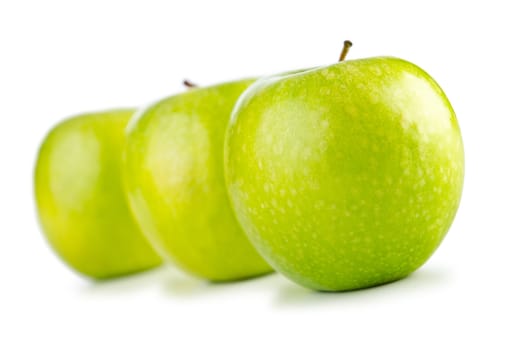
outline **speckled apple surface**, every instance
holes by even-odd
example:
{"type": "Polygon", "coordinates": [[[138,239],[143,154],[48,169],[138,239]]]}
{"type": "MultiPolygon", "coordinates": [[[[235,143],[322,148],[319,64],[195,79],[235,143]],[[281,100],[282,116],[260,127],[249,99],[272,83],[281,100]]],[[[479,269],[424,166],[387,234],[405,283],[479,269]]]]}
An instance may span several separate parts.
{"type": "Polygon", "coordinates": [[[93,278],[108,278],[132,273],[159,265],[161,260],[136,225],[129,209],[123,187],[120,167],[125,135],[125,128],[134,111],[130,110],[115,110],[106,112],[82,115],[64,121],[52,129],[41,145],[35,169],[35,193],[38,213],[43,231],[51,246],[65,262],[78,272],[93,278]]]}
{"type": "Polygon", "coordinates": [[[224,134],[233,107],[238,97],[255,80],[245,80],[204,88],[195,88],[183,93],[163,100],[155,104],[136,117],[129,125],[124,165],[127,173],[126,182],[131,206],[140,225],[161,254],[193,275],[213,281],[227,281],[251,277],[270,272],[271,268],[258,254],[238,224],[229,202],[224,178],[223,163],[224,134]]]}
{"type": "Polygon", "coordinates": [[[442,90],[428,74],[413,64],[396,58],[382,57],[343,62],[330,66],[293,74],[261,79],[242,96],[233,113],[227,132],[225,165],[227,185],[238,219],[257,249],[273,267],[297,283],[316,290],[338,291],[368,287],[393,281],[409,275],[423,264],[441,243],[455,216],[461,196],[464,172],[464,156],[462,139],[454,111],[442,90]]]}

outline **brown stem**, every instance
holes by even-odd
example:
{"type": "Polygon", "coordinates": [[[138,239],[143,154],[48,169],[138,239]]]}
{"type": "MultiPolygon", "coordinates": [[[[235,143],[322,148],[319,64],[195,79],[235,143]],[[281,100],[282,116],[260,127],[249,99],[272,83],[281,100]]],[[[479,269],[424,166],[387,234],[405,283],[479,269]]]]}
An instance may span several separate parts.
{"type": "Polygon", "coordinates": [[[344,61],[346,57],[349,50],[352,46],[353,45],[351,41],[347,40],[345,40],[343,46],[339,59],[339,62],[344,61]]]}
{"type": "Polygon", "coordinates": [[[199,86],[190,81],[186,79],[184,80],[183,81],[183,85],[188,88],[190,89],[198,87],[199,86]]]}

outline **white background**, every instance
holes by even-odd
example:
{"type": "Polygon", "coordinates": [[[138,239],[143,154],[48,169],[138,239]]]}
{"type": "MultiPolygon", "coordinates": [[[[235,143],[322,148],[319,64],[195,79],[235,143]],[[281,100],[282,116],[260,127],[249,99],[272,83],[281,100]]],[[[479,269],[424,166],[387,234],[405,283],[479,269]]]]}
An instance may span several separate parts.
{"type": "Polygon", "coordinates": [[[0,349],[237,349],[380,348],[425,349],[528,349],[527,219],[528,79],[528,28],[523,1],[355,1],[193,1],[30,1],[0,0],[0,349]],[[167,268],[106,283],[93,283],[74,274],[55,257],[38,230],[33,200],[32,171],[38,146],[48,129],[62,118],[82,112],[125,106],[139,106],[183,90],[181,80],[186,77],[202,85],[240,78],[336,62],[344,38],[355,42],[348,58],[382,55],[398,56],[417,63],[435,77],[449,97],[457,113],[465,142],[467,163],[464,193],[459,213],[443,245],[423,268],[406,280],[377,288],[350,293],[326,294],[308,291],[277,275],[234,284],[209,285],[167,268]]]}

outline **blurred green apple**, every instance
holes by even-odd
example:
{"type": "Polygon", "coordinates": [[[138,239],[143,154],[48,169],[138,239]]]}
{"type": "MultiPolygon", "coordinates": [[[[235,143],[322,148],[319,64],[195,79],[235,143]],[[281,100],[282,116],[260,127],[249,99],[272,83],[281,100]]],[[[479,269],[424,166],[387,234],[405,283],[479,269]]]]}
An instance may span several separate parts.
{"type": "Polygon", "coordinates": [[[41,146],[38,156],[35,172],[35,193],[38,213],[44,234],[53,248],[64,261],[74,269],[87,276],[99,279],[124,275],[154,267],[160,264],[161,260],[139,230],[130,212],[122,184],[120,167],[125,136],[125,128],[134,111],[130,110],[116,110],[82,115],[67,120],[59,124],[50,131],[41,146]]]}
{"type": "Polygon", "coordinates": [[[126,183],[131,206],[140,226],[162,256],[175,263],[191,274],[213,281],[226,281],[246,278],[270,272],[272,268],[258,255],[237,223],[228,199],[223,170],[223,150],[225,130],[233,107],[238,97],[254,80],[244,80],[205,88],[194,88],[184,93],[167,98],[155,104],[136,116],[128,127],[124,166],[126,175],[126,183]]]}
{"type": "Polygon", "coordinates": [[[378,57],[340,62],[326,67],[261,79],[245,92],[237,104],[228,127],[225,151],[226,183],[239,221],[258,251],[274,268],[301,285],[317,290],[338,291],[368,287],[393,281],[409,275],[423,264],[441,243],[455,216],[461,196],[464,170],[464,156],[462,140],[455,113],[441,88],[427,73],[412,63],[392,57],[378,57]]]}

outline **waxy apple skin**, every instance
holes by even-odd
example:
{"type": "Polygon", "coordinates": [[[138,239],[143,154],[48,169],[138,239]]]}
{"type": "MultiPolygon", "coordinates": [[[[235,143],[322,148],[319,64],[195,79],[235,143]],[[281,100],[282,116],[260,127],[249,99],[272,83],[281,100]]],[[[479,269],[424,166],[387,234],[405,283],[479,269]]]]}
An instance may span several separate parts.
{"type": "Polygon", "coordinates": [[[261,79],[245,92],[238,102],[231,118],[226,137],[225,158],[226,184],[239,221],[255,247],[274,268],[301,285],[317,290],[338,291],[369,287],[403,278],[419,268],[432,254],[442,241],[455,216],[461,196],[464,172],[464,156],[462,140],[455,114],[446,96],[436,82],[426,73],[415,65],[397,58],[380,57],[344,62],[299,73],[261,79]]]}
{"type": "Polygon", "coordinates": [[[227,281],[247,278],[270,272],[271,268],[258,254],[241,229],[234,215],[228,199],[223,170],[223,151],[225,130],[232,110],[238,97],[255,80],[244,80],[205,88],[194,88],[186,92],[163,100],[148,108],[134,119],[128,129],[124,166],[127,174],[127,186],[131,206],[140,225],[161,254],[193,275],[212,281],[227,281]]]}
{"type": "Polygon", "coordinates": [[[51,246],[66,263],[81,274],[98,279],[102,279],[124,275],[154,267],[160,264],[161,260],[138,228],[130,212],[123,187],[120,167],[125,135],[125,127],[133,114],[134,110],[115,110],[106,112],[81,115],[64,121],[52,129],[43,142],[39,152],[35,170],[35,194],[38,213],[43,231],[51,246]]]}

